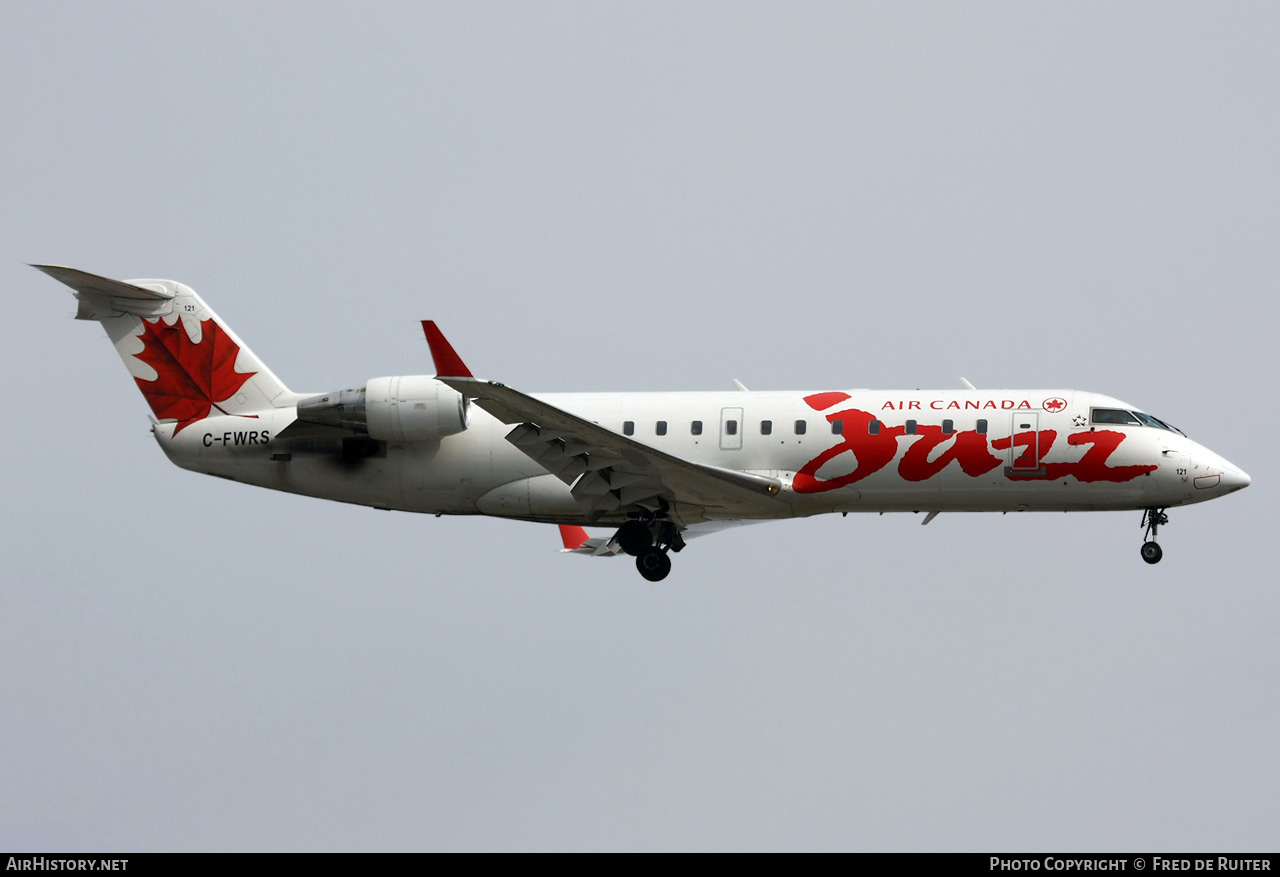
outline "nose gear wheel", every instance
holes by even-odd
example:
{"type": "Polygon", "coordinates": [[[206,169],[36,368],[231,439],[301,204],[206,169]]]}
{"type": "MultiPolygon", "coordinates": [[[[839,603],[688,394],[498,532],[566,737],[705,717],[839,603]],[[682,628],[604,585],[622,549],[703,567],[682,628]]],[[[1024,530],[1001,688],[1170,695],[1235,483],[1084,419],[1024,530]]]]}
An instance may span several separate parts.
{"type": "Polygon", "coordinates": [[[1142,546],[1140,552],[1142,559],[1149,564],[1154,564],[1160,561],[1163,553],[1156,541],[1159,526],[1167,524],[1169,520],[1165,509],[1149,508],[1144,511],[1142,522],[1144,529],[1144,539],[1149,537],[1142,546]]]}

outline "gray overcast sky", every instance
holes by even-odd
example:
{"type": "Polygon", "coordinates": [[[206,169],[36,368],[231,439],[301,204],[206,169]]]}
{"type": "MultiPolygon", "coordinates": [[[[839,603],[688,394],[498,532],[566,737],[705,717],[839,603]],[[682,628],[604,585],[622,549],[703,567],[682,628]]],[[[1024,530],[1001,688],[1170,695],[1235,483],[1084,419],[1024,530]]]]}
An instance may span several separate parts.
{"type": "Polygon", "coordinates": [[[0,648],[0,847],[41,850],[398,849],[1275,849],[1280,818],[1280,718],[1274,530],[1276,317],[1280,228],[1280,8],[1272,3],[555,3],[4,3],[0,10],[0,273],[11,308],[2,365],[10,383],[4,444],[4,629],[0,648]],[[630,563],[560,556],[551,526],[390,514],[250,489],[172,468],[148,436],[147,408],[97,326],[70,321],[71,295],[23,263],[53,261],[116,277],[165,276],[192,284],[291,388],[319,392],[432,368],[416,320],[436,318],[475,372],[530,391],[728,389],[734,376],[754,389],[942,386],[1078,387],[1113,394],[1176,424],[1253,475],[1249,491],[1172,514],[1159,567],[1141,563],[1139,513],[1067,515],[830,518],[746,528],[693,543],[661,586],[643,583],[630,563]]]}

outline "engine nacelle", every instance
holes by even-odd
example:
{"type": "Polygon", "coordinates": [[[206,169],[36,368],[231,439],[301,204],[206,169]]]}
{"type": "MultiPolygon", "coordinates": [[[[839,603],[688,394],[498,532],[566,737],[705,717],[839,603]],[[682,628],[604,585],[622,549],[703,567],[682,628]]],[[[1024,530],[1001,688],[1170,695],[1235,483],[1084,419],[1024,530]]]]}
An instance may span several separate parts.
{"type": "Polygon", "coordinates": [[[364,388],[343,390],[304,400],[297,405],[298,421],[346,429],[368,434],[373,439],[396,442],[437,440],[463,431],[469,424],[469,399],[429,376],[396,376],[371,379],[364,388]]]}
{"type": "Polygon", "coordinates": [[[469,424],[469,402],[464,396],[429,376],[397,376],[371,379],[367,384],[365,398],[368,434],[373,438],[388,441],[421,441],[438,439],[462,432],[469,424]]]}

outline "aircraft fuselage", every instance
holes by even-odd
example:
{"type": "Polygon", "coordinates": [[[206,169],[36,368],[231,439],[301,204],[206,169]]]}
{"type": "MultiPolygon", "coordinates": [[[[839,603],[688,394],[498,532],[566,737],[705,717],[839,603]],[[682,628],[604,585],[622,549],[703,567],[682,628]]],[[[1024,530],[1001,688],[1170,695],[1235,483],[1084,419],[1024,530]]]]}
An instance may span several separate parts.
{"type": "MultiPolygon", "coordinates": [[[[749,392],[586,394],[535,394],[536,398],[660,450],[699,463],[771,477],[782,483],[776,517],[797,517],[829,512],[1122,510],[1172,506],[1208,500],[1247,485],[1247,477],[1216,454],[1177,432],[1156,426],[1096,421],[1096,412],[1140,410],[1104,395],[1071,390],[919,391],[854,390],[841,392],[749,392]]],[[[627,515],[586,516],[568,486],[504,439],[511,428],[473,407],[466,430],[435,440],[378,442],[367,456],[343,459],[340,437],[281,437],[297,410],[284,408],[250,417],[213,416],[175,435],[161,424],[154,433],[171,461],[184,468],[268,488],[387,509],[434,514],[481,514],[568,524],[619,524],[627,515]]]]}
{"type": "Polygon", "coordinates": [[[314,396],[290,391],[189,286],[169,280],[118,281],[63,266],[36,266],[76,291],[78,319],[99,321],[154,415],[153,434],[169,458],[182,468],[262,487],[383,509],[435,514],[477,514],[560,524],[565,551],[594,555],[633,554],[640,574],[653,582],[664,578],[686,538],[737,523],[841,512],[926,512],[993,511],[1143,510],[1149,540],[1142,545],[1143,560],[1156,564],[1163,553],[1155,539],[1168,507],[1213,499],[1249,485],[1247,474],[1162,421],[1112,397],[1072,390],[972,390],[526,394],[500,383],[476,378],[432,321],[421,324],[438,375],[374,378],[357,387],[314,396]],[[610,537],[590,537],[585,525],[609,526],[610,537]]]}

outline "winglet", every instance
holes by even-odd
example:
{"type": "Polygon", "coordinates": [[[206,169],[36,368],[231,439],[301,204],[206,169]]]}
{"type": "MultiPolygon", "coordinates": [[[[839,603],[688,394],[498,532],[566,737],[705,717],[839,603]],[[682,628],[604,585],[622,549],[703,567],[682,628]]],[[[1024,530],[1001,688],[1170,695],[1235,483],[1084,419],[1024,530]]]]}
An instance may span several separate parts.
{"type": "Polygon", "coordinates": [[[437,370],[437,376],[450,377],[474,377],[472,373],[463,362],[452,346],[444,336],[434,321],[424,320],[421,324],[437,370]]]}
{"type": "Polygon", "coordinates": [[[589,535],[585,529],[579,526],[565,525],[559,525],[560,532],[565,551],[573,551],[583,547],[589,539],[589,535]]]}

